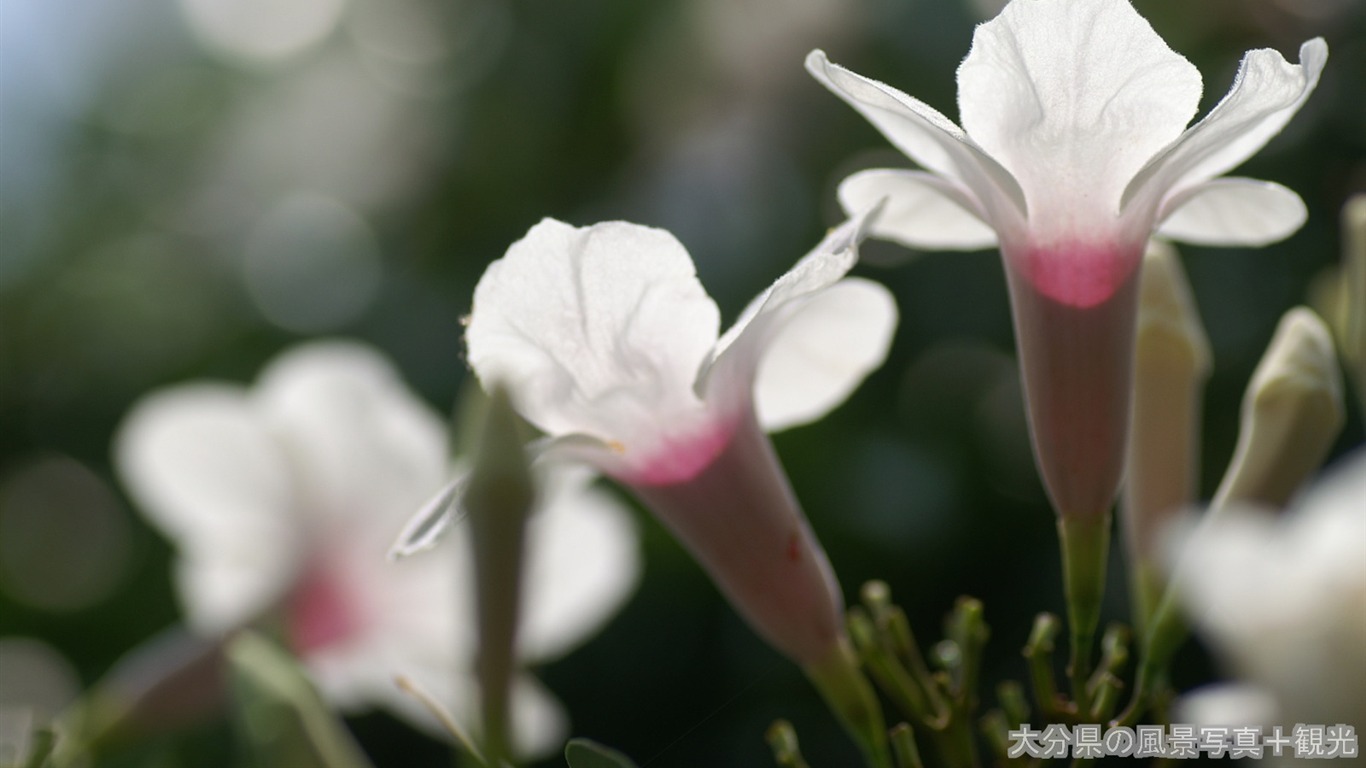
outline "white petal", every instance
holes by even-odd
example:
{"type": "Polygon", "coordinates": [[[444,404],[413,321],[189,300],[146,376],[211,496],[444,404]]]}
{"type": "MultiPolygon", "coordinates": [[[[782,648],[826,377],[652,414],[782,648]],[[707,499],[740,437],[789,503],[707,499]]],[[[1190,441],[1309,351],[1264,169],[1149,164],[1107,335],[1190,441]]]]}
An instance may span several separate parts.
{"type": "Polygon", "coordinates": [[[697,280],[693,263],[680,242],[663,230],[615,221],[579,229],[548,218],[534,227],[499,260],[490,265],[477,286],[467,336],[469,362],[484,384],[503,380],[515,393],[520,413],[552,436],[580,432],[628,444],[701,408],[691,388],[700,365],[716,342],[719,313],[697,280]]]}
{"type": "Polygon", "coordinates": [[[765,351],[757,374],[755,399],[759,422],[770,432],[815,421],[842,403],[863,380],[885,360],[896,327],[898,312],[891,292],[876,282],[848,277],[802,303],[781,326],[765,351]]]}
{"type": "Polygon", "coordinates": [[[1318,37],[1301,45],[1299,65],[1290,65],[1277,51],[1266,49],[1249,51],[1243,59],[1231,90],[1211,112],[1141,170],[1124,191],[1124,206],[1157,206],[1159,201],[1234,168],[1256,152],[1282,129],[1314,90],[1328,55],[1326,43],[1318,37]]]}
{"type": "Polygon", "coordinates": [[[641,569],[637,531],[630,513],[616,498],[603,489],[592,485],[593,476],[564,467],[547,467],[541,508],[530,522],[527,534],[524,606],[519,631],[520,654],[532,661],[544,660],[564,652],[594,633],[622,604],[638,584],[641,569]]]}
{"type": "Polygon", "coordinates": [[[1281,240],[1297,231],[1306,220],[1307,214],[1304,204],[1296,193],[1276,183],[1240,178],[1222,178],[1195,186],[1167,201],[1158,233],[1171,239],[1200,244],[1245,245],[1263,245],[1281,240]]]}
{"type": "Polygon", "coordinates": [[[335,520],[358,519],[388,527],[388,535],[447,479],[445,421],[412,394],[384,358],[367,346],[346,342],[318,342],[293,348],[273,361],[260,377],[255,396],[285,445],[307,497],[299,501],[320,524],[331,525],[335,520]]]}
{"type": "Polygon", "coordinates": [[[1025,211],[1024,196],[1017,183],[1006,170],[974,144],[961,129],[936,110],[890,86],[864,77],[830,62],[822,51],[816,50],[807,56],[806,67],[816,79],[862,114],[899,149],[926,169],[963,188],[963,195],[977,206],[974,212],[999,227],[1013,224],[1025,211]]]}
{"type": "Polygon", "coordinates": [[[540,682],[530,675],[519,675],[513,682],[511,707],[512,735],[515,749],[520,756],[529,759],[546,757],[555,752],[561,752],[569,732],[569,718],[561,704],[540,682]]]}
{"type": "Polygon", "coordinates": [[[812,421],[839,404],[870,371],[880,365],[886,353],[896,315],[889,293],[861,280],[851,288],[834,289],[856,261],[856,248],[874,211],[867,211],[832,231],[821,244],[754,300],[717,345],[717,355],[698,382],[708,402],[726,408],[730,401],[747,403],[752,396],[762,418],[776,427],[812,421]],[[867,306],[850,307],[849,300],[860,296],[867,306]],[[850,337],[860,332],[866,335],[853,342],[850,337]]]}
{"type": "Polygon", "coordinates": [[[976,28],[971,49],[958,72],[960,114],[968,136],[1016,177],[1027,199],[1032,232],[1056,226],[1073,226],[1077,213],[1114,217],[1125,186],[1150,157],[1179,136],[1196,112],[1201,92],[1200,74],[1187,60],[1173,52],[1126,0],[1034,0],[1009,4],[998,17],[976,28]]]}
{"type": "Polygon", "coordinates": [[[941,249],[972,250],[994,246],[997,242],[995,231],[974,212],[974,204],[965,198],[960,188],[928,173],[894,169],[875,169],[858,172],[845,179],[839,186],[838,197],[846,213],[850,215],[869,209],[885,198],[884,210],[869,226],[869,236],[895,241],[912,248],[937,250],[941,249]]]}
{"type": "Polygon", "coordinates": [[[174,541],[178,548],[177,581],[189,622],[200,631],[219,632],[249,620],[282,595],[292,579],[304,544],[301,523],[293,513],[294,493],[285,456],[241,388],[226,385],[201,384],[180,387],[153,394],[137,405],[123,423],[115,439],[115,461],[126,488],[144,514],[174,541]]]}
{"type": "Polygon", "coordinates": [[[1256,686],[1238,683],[1220,683],[1200,687],[1181,696],[1175,704],[1174,722],[1188,723],[1200,726],[1271,726],[1278,722],[1277,705],[1274,697],[1267,691],[1256,686]]]}

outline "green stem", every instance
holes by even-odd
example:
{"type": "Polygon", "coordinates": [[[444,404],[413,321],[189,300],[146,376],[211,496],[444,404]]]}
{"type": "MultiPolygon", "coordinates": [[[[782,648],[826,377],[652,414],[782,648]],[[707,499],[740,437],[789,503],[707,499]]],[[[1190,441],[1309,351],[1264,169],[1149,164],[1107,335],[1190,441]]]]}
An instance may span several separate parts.
{"type": "Polygon", "coordinates": [[[821,693],[828,706],[863,750],[867,764],[873,768],[892,768],[887,734],[880,705],[870,683],[861,670],[858,657],[846,638],[840,638],[822,661],[804,666],[805,673],[821,693]]]}
{"type": "Polygon", "coordinates": [[[900,723],[892,729],[890,734],[892,749],[896,759],[897,768],[924,768],[914,737],[911,726],[905,723],[900,723]]]}
{"type": "Polygon", "coordinates": [[[1063,559],[1064,590],[1067,605],[1070,635],[1070,660],[1068,670],[1076,712],[1085,719],[1091,709],[1091,697],[1087,685],[1091,675],[1092,650],[1099,625],[1105,586],[1111,521],[1111,514],[1108,510],[1100,516],[1063,515],[1059,517],[1058,527],[1063,559]]]}
{"type": "Polygon", "coordinates": [[[1044,719],[1049,722],[1055,722],[1060,712],[1059,699],[1054,678],[1053,657],[1056,636],[1059,630],[1059,619],[1051,613],[1042,613],[1037,616],[1029,639],[1023,653],[1027,661],[1036,705],[1044,719]]]}

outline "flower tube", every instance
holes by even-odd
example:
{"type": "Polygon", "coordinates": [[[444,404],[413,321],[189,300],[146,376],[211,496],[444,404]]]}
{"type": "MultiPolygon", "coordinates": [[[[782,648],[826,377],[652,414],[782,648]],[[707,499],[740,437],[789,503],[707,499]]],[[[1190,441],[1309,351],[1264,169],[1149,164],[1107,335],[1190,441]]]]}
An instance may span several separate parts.
{"type": "MultiPolygon", "coordinates": [[[[845,275],[856,260],[855,250],[867,217],[859,216],[839,228],[748,306],[734,326],[718,337],[719,312],[698,281],[691,258],[674,237],[665,231],[617,221],[579,229],[547,218],[487,269],[476,289],[467,332],[468,360],[482,382],[506,384],[523,416],[550,436],[549,453],[579,458],[629,487],[702,564],[733,606],[766,641],[804,668],[845,719],[871,722],[876,704],[848,673],[852,662],[843,626],[843,601],[829,561],[807,522],[763,431],[812,421],[840,403],[885,358],[896,319],[895,305],[885,287],[845,275]]],[[[862,729],[865,744],[886,741],[878,726],[862,729]]]]}

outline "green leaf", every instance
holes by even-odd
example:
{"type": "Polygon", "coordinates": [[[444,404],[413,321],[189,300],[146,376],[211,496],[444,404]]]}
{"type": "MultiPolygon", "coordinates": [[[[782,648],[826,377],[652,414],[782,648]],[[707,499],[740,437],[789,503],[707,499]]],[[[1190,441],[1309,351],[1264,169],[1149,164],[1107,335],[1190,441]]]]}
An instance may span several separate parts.
{"type": "Polygon", "coordinates": [[[255,765],[261,768],[373,768],[342,723],[331,713],[295,660],[281,648],[256,633],[244,632],[232,640],[227,650],[236,715],[255,765]]]}
{"type": "Polygon", "coordinates": [[[577,738],[569,741],[565,749],[565,756],[570,768],[637,768],[636,764],[623,754],[617,751],[587,739],[577,738]]]}

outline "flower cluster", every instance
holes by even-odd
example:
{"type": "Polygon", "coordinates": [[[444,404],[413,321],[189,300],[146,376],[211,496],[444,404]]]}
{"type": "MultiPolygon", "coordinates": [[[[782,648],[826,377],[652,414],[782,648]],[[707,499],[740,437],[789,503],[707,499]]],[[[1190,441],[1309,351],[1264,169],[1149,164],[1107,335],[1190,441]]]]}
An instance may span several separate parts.
{"type": "MultiPolygon", "coordinates": [[[[1125,503],[1145,664],[1133,707],[1144,707],[1156,645],[1169,640],[1177,587],[1207,633],[1290,714],[1330,722],[1360,703],[1363,628],[1356,622],[1307,640],[1301,631],[1331,613],[1358,616],[1365,585],[1362,464],[1280,526],[1224,511],[1265,493],[1282,504],[1323,458],[1340,424],[1340,396],[1319,411],[1286,410],[1248,430],[1209,525],[1189,539],[1189,564],[1170,584],[1155,562],[1167,521],[1195,497],[1195,427],[1210,354],[1176,257],[1153,239],[1229,245],[1265,245],[1295,233],[1307,216],[1299,196],[1277,183],[1225,176],[1274,137],[1313,93],[1328,56],[1323,39],[1306,41],[1293,64],[1271,49],[1247,52],[1230,92],[1195,125],[1202,78],[1125,0],[1015,0],[977,29],[958,73],[959,124],[906,93],[831,63],[819,49],[807,56],[806,69],[920,167],[858,171],[838,186],[847,219],[754,299],[726,331],[686,249],[669,231],[616,220],[582,227],[544,218],[487,268],[476,286],[464,340],[472,373],[497,400],[519,499],[537,499],[522,554],[501,561],[509,585],[525,561],[526,599],[508,595],[501,636],[529,663],[561,654],[600,627],[633,589],[639,568],[629,513],[592,483],[601,475],[623,486],[691,553],[754,632],[803,669],[877,768],[904,754],[911,725],[889,736],[866,667],[953,764],[976,764],[967,715],[976,704],[974,654],[987,641],[980,603],[965,599],[952,618],[941,673],[931,673],[884,591],[873,588],[849,615],[835,569],[794,493],[767,433],[820,419],[845,401],[887,358],[899,312],[889,289],[851,273],[866,235],[928,250],[999,248],[1008,284],[1035,459],[1059,522],[1071,634],[1070,698],[1051,690],[1051,659],[1036,669],[1041,709],[1097,736],[1117,707],[1120,640],[1108,641],[1101,669],[1090,669],[1105,580],[1111,508],[1128,467],[1125,503]],[[1346,675],[1355,690],[1314,708],[1319,692],[1347,690],[1331,678],[1346,675]],[[514,411],[541,434],[524,448],[514,411]],[[1308,431],[1314,439],[1292,459],[1284,447],[1308,431]],[[1290,666],[1291,651],[1316,644],[1322,650],[1290,666]],[[1321,659],[1352,659],[1350,671],[1330,669],[1321,659]]],[[[149,396],[130,413],[116,442],[119,470],[134,500],[177,547],[176,579],[189,625],[208,637],[274,626],[328,700],[345,709],[378,702],[433,728],[431,714],[392,684],[395,673],[423,682],[455,722],[478,724],[480,694],[476,666],[497,655],[477,628],[497,590],[475,590],[468,528],[452,524],[469,504],[464,466],[447,455],[445,427],[374,350],[351,342],[316,342],[283,354],[250,386],[192,383],[149,396]],[[385,555],[407,518],[421,508],[397,547],[404,554],[440,543],[437,551],[392,562],[385,555]]],[[[550,695],[519,670],[513,683],[511,732],[521,753],[543,755],[563,741],[566,719],[550,695]]],[[[1324,381],[1337,374],[1328,333],[1298,309],[1286,322],[1313,338],[1272,348],[1320,362],[1324,381]]],[[[1055,622],[1044,617],[1026,655],[1051,646],[1055,622]]],[[[1257,393],[1270,388],[1271,372],[1253,380],[1257,393]]],[[[519,546],[521,517],[504,543],[519,546]]],[[[1119,714],[1115,732],[1134,733],[1119,714]]]]}

